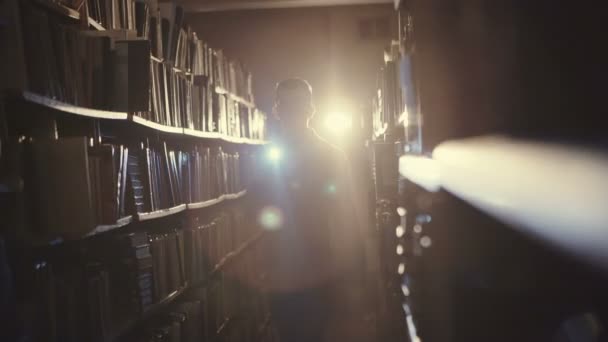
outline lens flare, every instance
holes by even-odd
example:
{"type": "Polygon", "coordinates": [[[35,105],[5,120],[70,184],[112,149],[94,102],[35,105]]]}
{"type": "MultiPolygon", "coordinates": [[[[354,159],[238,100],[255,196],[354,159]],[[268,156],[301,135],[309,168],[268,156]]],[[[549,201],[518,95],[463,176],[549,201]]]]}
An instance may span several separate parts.
{"type": "Polygon", "coordinates": [[[269,206],[263,208],[260,213],[258,219],[259,222],[262,227],[267,230],[276,230],[281,229],[283,222],[283,216],[281,210],[275,207],[269,206]]]}
{"type": "Polygon", "coordinates": [[[282,153],[281,149],[275,146],[271,147],[270,147],[268,151],[268,157],[271,161],[275,162],[280,160],[282,157],[282,153]]]}
{"type": "Polygon", "coordinates": [[[325,118],[324,122],[325,128],[328,132],[336,136],[341,136],[343,135],[352,128],[352,116],[345,113],[339,112],[335,112],[328,114],[325,118]]]}

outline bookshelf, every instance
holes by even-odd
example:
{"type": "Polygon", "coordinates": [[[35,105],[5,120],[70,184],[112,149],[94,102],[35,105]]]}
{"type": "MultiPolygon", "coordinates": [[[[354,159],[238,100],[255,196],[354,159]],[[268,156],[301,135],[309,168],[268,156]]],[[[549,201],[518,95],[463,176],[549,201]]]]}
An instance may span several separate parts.
{"type": "Polygon", "coordinates": [[[9,174],[23,185],[14,198],[14,227],[9,244],[16,244],[15,264],[21,277],[15,279],[20,320],[36,331],[32,341],[56,341],[67,335],[78,341],[153,341],[151,334],[182,335],[180,342],[216,340],[235,333],[250,335],[249,341],[265,342],[248,328],[262,321],[264,293],[250,294],[230,276],[241,271],[245,285],[261,273],[265,249],[258,246],[265,233],[250,215],[255,204],[248,195],[254,168],[265,144],[265,114],[258,110],[252,98],[252,77],[243,65],[204,43],[183,21],[183,10],[174,2],[119,0],[87,0],[88,12],[73,10],[63,2],[48,0],[9,0],[16,9],[17,40],[23,56],[19,62],[23,80],[2,88],[2,106],[5,110],[8,145],[1,145],[11,158],[9,174]],[[41,309],[37,315],[21,308],[34,303],[41,309]],[[197,325],[200,335],[190,328],[197,325]]]}
{"type": "Polygon", "coordinates": [[[234,200],[243,197],[247,192],[248,191],[244,190],[240,192],[235,194],[231,194],[223,195],[215,199],[194,203],[187,204],[187,209],[192,210],[206,208],[213,206],[228,200],[234,200]]]}
{"type": "Polygon", "coordinates": [[[221,94],[227,95],[234,100],[242,104],[251,108],[255,108],[255,104],[243,98],[232,93],[220,86],[216,86],[215,89],[216,93],[221,94]]]}
{"type": "Polygon", "coordinates": [[[129,119],[136,124],[151,128],[157,131],[165,133],[176,134],[183,134],[183,128],[164,125],[151,121],[142,118],[136,115],[130,115],[129,119]]]}
{"type": "Polygon", "coordinates": [[[102,225],[96,226],[96,228],[87,234],[86,233],[85,237],[89,237],[117,229],[124,227],[128,225],[132,222],[133,222],[133,217],[134,216],[130,215],[119,219],[116,224],[112,225],[102,225]]]}
{"type": "Polygon", "coordinates": [[[187,207],[186,203],[169,208],[147,213],[138,213],[137,216],[137,220],[140,221],[144,221],[156,219],[172,215],[178,213],[185,211],[187,207]]]}
{"type": "Polygon", "coordinates": [[[23,91],[18,95],[23,100],[30,103],[48,108],[63,113],[97,119],[120,120],[127,120],[129,114],[125,112],[116,112],[86,108],[73,105],[46,97],[29,91],[23,91]]]}
{"type": "MultiPolygon", "coordinates": [[[[37,0],[36,3],[64,17],[74,19],[75,21],[79,21],[81,17],[79,12],[64,5],[55,1],[37,0]]],[[[105,28],[99,23],[92,19],[93,18],[88,17],[88,24],[96,30],[101,31],[105,31],[105,28]]]]}
{"type": "Polygon", "coordinates": [[[76,106],[27,91],[16,92],[10,91],[9,95],[17,99],[37,106],[41,106],[59,113],[84,117],[94,119],[112,120],[119,121],[128,121],[140,126],[162,133],[166,133],[174,135],[183,135],[189,137],[221,141],[234,144],[257,145],[265,145],[268,141],[254,139],[230,136],[216,132],[211,132],[199,131],[194,129],[168,126],[157,123],[126,112],[120,112],[100,110],[76,106]]]}

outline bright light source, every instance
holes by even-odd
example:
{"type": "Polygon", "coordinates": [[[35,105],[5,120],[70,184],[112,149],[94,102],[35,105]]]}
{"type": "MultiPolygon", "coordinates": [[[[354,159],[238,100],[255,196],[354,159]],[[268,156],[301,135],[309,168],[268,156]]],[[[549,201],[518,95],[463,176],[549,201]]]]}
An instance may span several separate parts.
{"type": "Polygon", "coordinates": [[[281,149],[275,146],[270,148],[268,152],[268,158],[272,161],[279,161],[282,157],[282,153],[281,149]]]}
{"type": "Polygon", "coordinates": [[[396,227],[396,235],[399,239],[400,238],[405,234],[405,229],[400,225],[396,227]]]}
{"type": "Polygon", "coordinates": [[[332,112],[326,116],[324,123],[326,130],[330,133],[337,136],[341,136],[343,135],[352,128],[352,118],[350,115],[340,112],[332,112]]]}
{"type": "Polygon", "coordinates": [[[283,223],[283,216],[281,211],[279,208],[268,206],[262,209],[258,217],[258,221],[264,229],[273,231],[280,229],[283,223]]]}

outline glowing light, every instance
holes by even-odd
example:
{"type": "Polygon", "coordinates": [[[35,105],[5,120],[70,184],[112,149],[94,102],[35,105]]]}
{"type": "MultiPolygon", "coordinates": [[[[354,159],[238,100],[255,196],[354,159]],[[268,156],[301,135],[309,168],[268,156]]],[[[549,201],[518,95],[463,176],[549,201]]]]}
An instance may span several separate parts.
{"type": "Polygon", "coordinates": [[[397,256],[398,255],[402,255],[404,253],[404,249],[402,245],[398,245],[396,249],[397,256]]]}
{"type": "Polygon", "coordinates": [[[398,215],[401,217],[405,216],[407,212],[405,208],[401,207],[398,207],[397,210],[398,215]]]}
{"type": "Polygon", "coordinates": [[[279,208],[268,206],[270,207],[264,207],[261,211],[258,220],[260,224],[264,229],[269,230],[276,230],[280,229],[283,223],[283,216],[279,208]]]}
{"type": "Polygon", "coordinates": [[[275,162],[280,160],[282,157],[282,150],[279,148],[275,146],[271,147],[270,147],[268,151],[268,157],[271,161],[275,162]]]}
{"type": "Polygon", "coordinates": [[[406,286],[408,285],[402,284],[401,287],[402,292],[406,297],[410,295],[410,291],[408,287],[406,286]]]}
{"type": "Polygon", "coordinates": [[[329,194],[335,194],[337,192],[337,188],[335,184],[331,183],[329,183],[326,188],[326,192],[329,194]]]}
{"type": "Polygon", "coordinates": [[[399,275],[403,275],[405,272],[405,267],[404,263],[400,263],[398,266],[398,273],[399,275]]]}
{"type": "Polygon", "coordinates": [[[427,248],[431,247],[432,243],[432,242],[431,238],[427,236],[423,236],[420,240],[420,245],[425,248],[427,248]]]}
{"type": "Polygon", "coordinates": [[[422,232],[422,226],[418,224],[413,227],[414,232],[419,234],[420,233],[422,232]]]}
{"type": "Polygon", "coordinates": [[[400,238],[405,234],[405,229],[401,226],[397,226],[396,229],[396,235],[399,239],[400,238]]]}
{"type": "Polygon", "coordinates": [[[343,135],[352,128],[352,116],[345,113],[339,112],[332,112],[325,117],[324,123],[326,130],[330,133],[337,136],[341,136],[343,135]]]}
{"type": "Polygon", "coordinates": [[[441,179],[440,166],[438,162],[432,159],[424,157],[406,155],[401,157],[399,163],[399,172],[405,177],[416,183],[430,192],[438,192],[441,186],[441,179]]]}

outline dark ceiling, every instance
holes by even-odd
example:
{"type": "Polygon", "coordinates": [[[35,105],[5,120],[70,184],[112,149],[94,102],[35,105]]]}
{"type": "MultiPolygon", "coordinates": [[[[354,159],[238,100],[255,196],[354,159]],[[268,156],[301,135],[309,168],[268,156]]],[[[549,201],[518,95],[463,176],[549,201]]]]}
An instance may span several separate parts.
{"type": "Polygon", "coordinates": [[[393,3],[395,0],[182,0],[181,3],[187,12],[201,12],[220,11],[233,10],[256,9],[286,8],[305,7],[331,6],[352,5],[375,4],[384,4],[393,3]]]}

